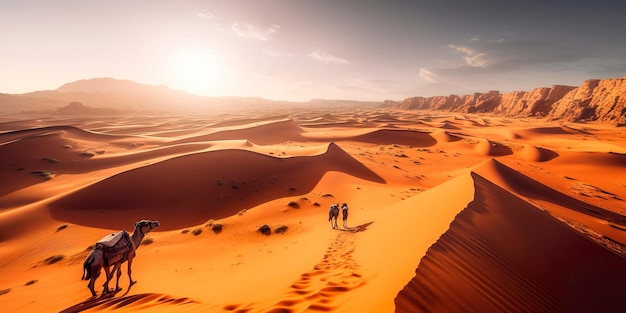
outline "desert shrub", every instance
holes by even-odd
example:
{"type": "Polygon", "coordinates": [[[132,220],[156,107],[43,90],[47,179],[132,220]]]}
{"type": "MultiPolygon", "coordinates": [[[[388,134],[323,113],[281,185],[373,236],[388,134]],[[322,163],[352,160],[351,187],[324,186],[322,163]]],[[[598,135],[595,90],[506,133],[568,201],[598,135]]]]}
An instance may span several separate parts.
{"type": "Polygon", "coordinates": [[[83,152],[82,153],[81,151],[80,156],[88,157],[92,157],[96,155],[95,154],[91,152],[85,151],[83,152]]]}
{"type": "Polygon", "coordinates": [[[217,234],[221,232],[223,229],[223,225],[218,223],[219,224],[213,224],[211,228],[213,232],[217,234]]]}
{"type": "Polygon", "coordinates": [[[9,288],[5,289],[0,290],[0,295],[3,295],[8,293],[12,290],[9,288]]]}
{"type": "Polygon", "coordinates": [[[54,172],[46,170],[36,170],[31,172],[31,174],[33,174],[42,178],[46,180],[52,179],[53,175],[54,177],[54,172]]]}
{"type": "Polygon", "coordinates": [[[281,234],[287,232],[288,228],[286,225],[282,225],[278,227],[274,230],[274,233],[279,233],[281,234]]]}
{"type": "Polygon", "coordinates": [[[205,223],[205,227],[209,228],[213,226],[214,225],[214,221],[215,220],[211,219],[209,220],[205,223]]]}
{"type": "Polygon", "coordinates": [[[23,285],[26,286],[28,286],[33,284],[39,281],[37,280],[31,280],[27,282],[23,285]]]}
{"type": "Polygon", "coordinates": [[[263,234],[269,236],[271,233],[271,227],[266,224],[262,226],[258,229],[258,233],[259,232],[263,234]]]}
{"type": "Polygon", "coordinates": [[[318,207],[322,206],[317,202],[314,202],[313,205],[317,207],[318,207]]]}
{"type": "Polygon", "coordinates": [[[231,182],[231,186],[233,189],[237,189],[239,188],[238,184],[236,180],[232,180],[231,182]]]}
{"type": "Polygon", "coordinates": [[[290,201],[288,204],[289,207],[295,208],[299,208],[299,204],[295,201],[290,201]]]}
{"type": "Polygon", "coordinates": [[[188,229],[185,229],[181,231],[182,234],[186,234],[190,232],[189,231],[188,229]]]}
{"type": "Polygon", "coordinates": [[[333,197],[333,195],[328,193],[326,194],[325,194],[321,197],[333,197]]]}
{"type": "Polygon", "coordinates": [[[51,256],[47,258],[46,258],[44,262],[49,265],[56,263],[62,260],[65,256],[61,254],[57,255],[51,256]]]}
{"type": "Polygon", "coordinates": [[[145,238],[141,241],[141,245],[148,245],[153,243],[154,242],[153,238],[145,238]]]}
{"type": "Polygon", "coordinates": [[[50,163],[59,163],[59,160],[54,158],[46,157],[45,157],[41,159],[50,163]]]}
{"type": "Polygon", "coordinates": [[[57,229],[56,231],[58,232],[67,228],[69,226],[66,224],[62,224],[64,225],[60,225],[57,229]]]}
{"type": "Polygon", "coordinates": [[[192,232],[193,235],[196,236],[197,236],[202,233],[202,229],[197,228],[199,229],[194,229],[192,232]]]}

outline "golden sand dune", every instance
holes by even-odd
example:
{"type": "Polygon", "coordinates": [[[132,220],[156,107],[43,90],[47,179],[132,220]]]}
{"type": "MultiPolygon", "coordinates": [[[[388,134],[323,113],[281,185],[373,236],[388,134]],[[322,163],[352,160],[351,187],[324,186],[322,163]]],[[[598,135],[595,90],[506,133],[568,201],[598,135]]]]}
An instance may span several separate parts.
{"type": "MultiPolygon", "coordinates": [[[[3,311],[56,312],[106,311],[211,312],[285,312],[556,311],[614,311],[620,304],[618,295],[626,272],[626,182],[626,129],[600,124],[560,124],[543,120],[418,111],[395,112],[373,107],[355,109],[351,107],[293,112],[274,110],[216,115],[127,116],[122,118],[54,117],[6,121],[0,124],[0,301],[3,311]],[[133,262],[133,278],[139,281],[130,287],[124,264],[119,291],[108,297],[91,298],[85,282],[80,280],[84,260],[96,240],[121,229],[131,230],[134,222],[146,218],[160,221],[160,227],[149,233],[133,262]],[[328,221],[328,206],[345,202],[350,206],[348,229],[333,230],[328,221]],[[264,234],[259,231],[264,224],[271,230],[264,234]]],[[[96,292],[102,293],[102,276],[96,281],[96,292]]]]}
{"type": "Polygon", "coordinates": [[[621,286],[626,278],[624,258],[594,243],[553,217],[477,174],[473,174],[475,185],[474,199],[455,219],[450,227],[428,251],[420,263],[415,276],[396,298],[396,312],[478,311],[483,312],[529,311],[544,312],[573,312],[612,311],[621,306],[621,286]]]}
{"type": "Polygon", "coordinates": [[[101,181],[51,203],[51,213],[54,218],[80,224],[86,221],[89,226],[104,228],[113,228],[121,222],[128,225],[144,216],[151,216],[155,219],[173,221],[167,224],[174,229],[192,226],[201,221],[224,218],[233,215],[242,210],[252,208],[267,201],[292,195],[308,194],[327,171],[339,171],[355,177],[380,183],[385,182],[382,178],[354,159],[335,144],[331,143],[323,155],[282,158],[237,149],[213,151],[186,155],[127,171],[101,181]],[[88,220],[97,211],[106,213],[110,218],[104,219],[88,220]]]}
{"type": "Polygon", "coordinates": [[[262,145],[276,144],[288,141],[303,141],[301,134],[303,131],[301,127],[291,119],[285,120],[273,121],[264,123],[256,122],[251,124],[235,125],[229,127],[223,126],[217,132],[201,136],[186,138],[176,141],[178,143],[201,141],[232,140],[241,139],[246,139],[257,144],[262,145]],[[223,129],[225,128],[232,128],[230,129],[223,129]]]}

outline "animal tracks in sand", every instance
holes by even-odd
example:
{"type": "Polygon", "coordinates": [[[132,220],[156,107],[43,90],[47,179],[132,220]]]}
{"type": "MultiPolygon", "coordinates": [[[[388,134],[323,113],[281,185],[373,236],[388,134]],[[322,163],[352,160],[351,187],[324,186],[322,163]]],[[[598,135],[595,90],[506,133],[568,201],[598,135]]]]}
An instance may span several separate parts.
{"type": "Polygon", "coordinates": [[[300,278],[291,285],[285,293],[281,296],[279,301],[272,304],[260,304],[228,305],[222,308],[227,311],[242,313],[255,312],[282,312],[289,313],[309,311],[320,311],[325,312],[332,311],[339,307],[338,297],[350,291],[363,286],[366,282],[359,270],[359,266],[354,259],[355,241],[356,235],[352,232],[339,232],[334,240],[328,248],[321,261],[314,266],[311,271],[301,274],[300,278]]]}
{"type": "Polygon", "coordinates": [[[175,305],[195,303],[197,302],[187,298],[175,298],[168,295],[153,293],[138,294],[114,298],[114,293],[107,297],[93,298],[61,311],[61,313],[72,313],[81,312],[87,310],[101,311],[106,309],[113,310],[127,309],[132,310],[140,310],[149,308],[160,305],[175,305]]]}

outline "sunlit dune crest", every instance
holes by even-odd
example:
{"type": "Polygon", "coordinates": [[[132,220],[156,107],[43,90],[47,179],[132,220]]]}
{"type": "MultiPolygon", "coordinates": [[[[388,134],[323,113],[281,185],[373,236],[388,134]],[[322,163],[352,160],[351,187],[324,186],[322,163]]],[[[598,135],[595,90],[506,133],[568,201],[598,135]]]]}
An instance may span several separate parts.
{"type": "MultiPolygon", "coordinates": [[[[31,112],[0,122],[0,303],[5,311],[86,312],[104,310],[178,312],[330,312],[547,311],[613,311],[621,305],[621,284],[626,277],[626,130],[610,123],[553,121],[542,118],[523,118],[440,111],[394,110],[365,103],[338,104],[332,111],[327,104],[207,114],[159,113],[114,116],[95,114],[49,115],[33,118],[31,112]],[[139,282],[131,286],[123,264],[119,291],[93,298],[81,277],[85,259],[99,239],[123,229],[132,232],[134,223],[143,219],[159,220],[160,226],[147,234],[132,263],[132,276],[139,282]],[[348,229],[331,229],[328,212],[331,204],[349,204],[348,229]]],[[[97,294],[103,293],[104,274],[95,284],[97,294]]]]}
{"type": "Polygon", "coordinates": [[[595,243],[553,217],[503,189],[477,174],[473,174],[475,185],[475,199],[455,218],[450,227],[428,251],[420,263],[415,276],[396,298],[396,312],[435,311],[522,311],[563,312],[611,311],[621,305],[621,286],[626,274],[624,267],[624,255],[619,255],[595,243]]]}

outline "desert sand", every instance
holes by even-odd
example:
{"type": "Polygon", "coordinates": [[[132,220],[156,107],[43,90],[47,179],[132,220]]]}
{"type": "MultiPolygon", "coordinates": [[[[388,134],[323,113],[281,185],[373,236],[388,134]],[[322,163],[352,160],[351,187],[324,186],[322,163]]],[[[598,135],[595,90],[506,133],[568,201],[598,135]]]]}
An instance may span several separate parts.
{"type": "MultiPolygon", "coordinates": [[[[626,129],[599,123],[579,123],[425,111],[392,111],[380,108],[363,110],[303,110],[283,114],[252,112],[222,115],[169,115],[110,117],[1,118],[0,131],[0,305],[4,312],[154,311],[159,312],[396,312],[613,311],[622,306],[626,272],[626,129]],[[138,249],[133,264],[133,278],[139,282],[130,287],[124,264],[120,290],[111,297],[92,298],[82,278],[84,259],[96,240],[121,229],[130,230],[139,219],[158,220],[161,224],[138,249]],[[345,202],[350,206],[349,230],[333,230],[327,218],[330,204],[345,202]],[[286,225],[286,232],[263,235],[257,230],[264,224],[274,230],[286,225]],[[221,233],[211,230],[214,224],[222,224],[221,233]]],[[[101,294],[104,274],[96,281],[96,291],[101,294]]]]}

